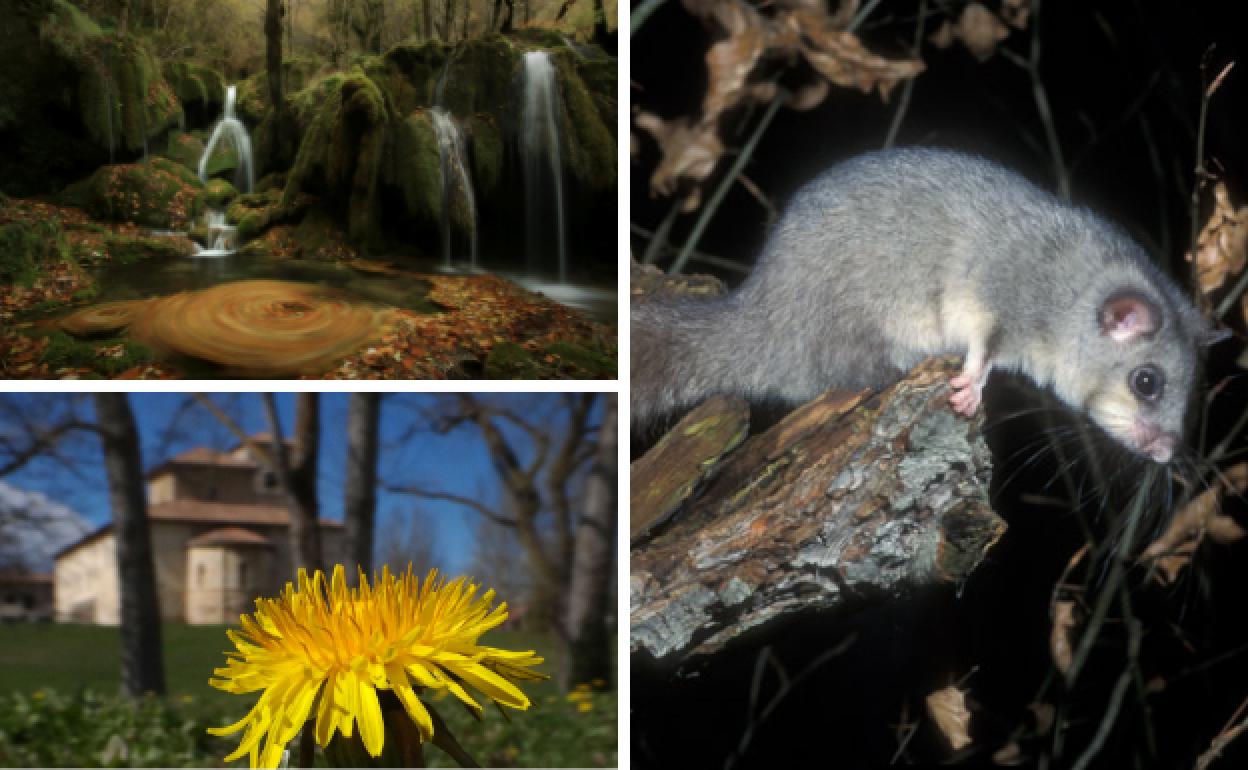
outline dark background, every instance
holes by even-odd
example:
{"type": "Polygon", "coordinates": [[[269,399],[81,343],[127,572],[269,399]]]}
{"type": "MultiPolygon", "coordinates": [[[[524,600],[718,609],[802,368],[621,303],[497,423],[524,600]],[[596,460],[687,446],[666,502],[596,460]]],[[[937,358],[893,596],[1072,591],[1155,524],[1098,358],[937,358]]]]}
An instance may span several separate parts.
{"type": "MultiPolygon", "coordinates": [[[[902,604],[865,608],[846,617],[810,616],[783,628],[767,628],[714,659],[675,671],[633,656],[632,757],[635,766],[802,766],[869,767],[889,764],[898,748],[896,725],[904,718],[924,720],[923,696],[968,674],[975,744],[954,761],[985,767],[1016,726],[1030,724],[1027,707],[1050,672],[1048,611],[1053,584],[1084,538],[1071,509],[1035,502],[1037,496],[1062,497],[1053,456],[1022,451],[1044,428],[1040,418],[1005,418],[1037,403],[1038,393],[1022,382],[994,375],[987,392],[988,437],[997,463],[992,501],[1010,530],[965,586],[923,591],[902,604]],[[764,648],[793,676],[853,633],[854,643],[791,689],[775,710],[744,739],[749,718],[779,691],[774,669],[763,676],[758,703],[750,704],[751,678],[764,648]]],[[[1248,199],[1248,63],[1244,55],[1241,3],[1048,2],[1041,9],[1042,74],[1072,183],[1072,198],[1125,226],[1160,263],[1185,282],[1203,57],[1210,80],[1232,59],[1240,62],[1210,102],[1205,141],[1207,165],[1226,182],[1237,205],[1248,199]]],[[[1163,588],[1131,574],[1133,610],[1145,629],[1139,669],[1166,682],[1163,690],[1143,697],[1133,685],[1093,767],[1191,767],[1248,694],[1248,637],[1243,586],[1248,585],[1248,544],[1204,546],[1176,585],[1163,588]]],[[[897,143],[955,147],[996,159],[1051,190],[1056,185],[1027,72],[998,55],[981,64],[957,42],[943,52],[925,43],[921,55],[928,67],[918,78],[897,143]]],[[[830,164],[883,145],[902,87],[890,102],[834,86],[826,102],[811,112],[780,111],[744,171],[779,210],[797,187],[830,164]]],[[[669,0],[636,32],[632,45],[632,104],[668,119],[697,113],[707,84],[703,56],[714,35],[677,2],[669,0]]],[[[1069,720],[1065,749],[1049,767],[1070,767],[1092,740],[1124,662],[1121,619],[1114,616],[1075,691],[1048,694],[1069,720]]],[[[748,266],[764,240],[769,212],[739,184],[733,186],[697,249],[748,266]]],[[[1219,441],[1248,405],[1248,389],[1234,359],[1244,350],[1243,320],[1233,311],[1227,318],[1237,337],[1212,349],[1206,378],[1222,387],[1209,407],[1210,446],[1219,441]]],[[[859,32],[870,51],[896,57],[909,54],[918,1],[884,0],[859,32]]],[[[653,232],[672,205],[670,199],[651,199],[647,183],[659,154],[649,137],[637,131],[631,174],[631,222],[653,232]]],[[[1139,474],[1129,459],[1105,448],[1120,483],[1088,501],[1082,511],[1102,531],[1112,528],[1139,474]]],[[[928,724],[922,725],[897,763],[946,761],[951,754],[928,724]]],[[[759,116],[738,110],[724,117],[722,134],[730,152],[745,142],[759,116]]],[[[1213,768],[1248,767],[1247,735],[1232,743],[1213,768]]],[[[1052,750],[1050,739],[1022,743],[1027,767],[1052,750]]],[[[1014,32],[1002,45],[1027,57],[1031,28],[1014,32]]],[[[670,241],[682,245],[697,213],[678,218],[670,241]]],[[[1107,568],[1101,560],[1077,577],[1095,587],[1107,568]]],[[[691,264],[689,272],[714,272],[733,286],[743,274],[691,264]]],[[[1160,494],[1149,526],[1163,527],[1169,504],[1160,494]]],[[[724,157],[704,189],[713,190],[731,157],[724,157]]],[[[963,3],[928,3],[955,18],[963,3]]],[[[1230,500],[1227,511],[1245,524],[1242,501],[1230,500]]],[[[1209,215],[1213,194],[1205,192],[1199,223],[1209,215]]],[[[632,252],[640,258],[647,242],[634,234],[632,252]]],[[[798,70],[781,82],[800,83],[807,75],[798,70]]]]}

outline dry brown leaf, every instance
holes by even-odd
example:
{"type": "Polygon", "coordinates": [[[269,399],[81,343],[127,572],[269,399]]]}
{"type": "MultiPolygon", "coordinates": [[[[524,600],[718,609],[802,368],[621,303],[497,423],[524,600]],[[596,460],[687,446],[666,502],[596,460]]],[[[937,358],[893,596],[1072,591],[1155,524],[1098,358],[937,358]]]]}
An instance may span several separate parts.
{"type": "Polygon", "coordinates": [[[662,157],[650,179],[651,195],[669,196],[674,193],[682,180],[688,180],[696,184],[702,182],[712,171],[725,150],[714,127],[703,122],[693,124],[686,117],[666,122],[653,113],[639,112],[634,119],[634,125],[652,135],[659,145],[662,157]]]}
{"type": "Polygon", "coordinates": [[[782,36],[787,40],[796,35],[798,49],[814,69],[834,84],[857,89],[865,93],[877,88],[884,101],[899,81],[918,75],[924,68],[923,61],[915,59],[892,60],[873,54],[867,50],[855,35],[830,25],[827,15],[799,8],[776,17],[793,36],[782,36]]]}
{"type": "Polygon", "coordinates": [[[1248,487],[1248,463],[1241,463],[1226,470],[1219,483],[1204,491],[1176,513],[1167,529],[1142,552],[1139,561],[1151,561],[1158,568],[1158,580],[1163,583],[1173,582],[1184,567],[1189,565],[1192,557],[1203,538],[1208,535],[1217,542],[1224,544],[1232,543],[1242,538],[1246,533],[1234,520],[1220,513],[1221,498],[1226,491],[1242,495],[1248,487]]]}
{"type": "Polygon", "coordinates": [[[950,47],[955,40],[953,23],[946,19],[942,23],[937,29],[928,36],[928,42],[938,49],[944,50],[950,47]]]}
{"type": "MultiPolygon", "coordinates": [[[[1219,180],[1214,189],[1215,208],[1197,238],[1196,256],[1198,277],[1201,291],[1206,294],[1212,293],[1224,284],[1228,275],[1236,275],[1243,270],[1248,253],[1248,206],[1235,207],[1231,202],[1225,183],[1219,180]]],[[[1191,261],[1190,252],[1186,258],[1191,261]]]]}
{"type": "Polygon", "coordinates": [[[998,16],[979,3],[973,2],[965,6],[952,32],[978,61],[984,61],[995,55],[997,45],[1010,34],[1009,28],[998,16]]]}
{"type": "Polygon", "coordinates": [[[764,32],[758,27],[748,27],[741,32],[714,44],[708,49],[705,59],[708,72],[708,89],[703,102],[703,119],[708,122],[715,121],[723,111],[739,104],[745,94],[746,81],[764,52],[764,32]]]}
{"type": "Polygon", "coordinates": [[[1218,514],[1212,518],[1208,525],[1208,534],[1211,540],[1221,545],[1230,545],[1242,539],[1247,533],[1232,517],[1222,514],[1218,514]]]}
{"type": "Polygon", "coordinates": [[[1002,0],[1001,7],[999,13],[1006,23],[1017,29],[1024,29],[1027,25],[1031,9],[1030,0],[1002,0]]]}
{"type": "MultiPolygon", "coordinates": [[[[828,81],[823,79],[816,79],[798,89],[791,97],[788,106],[794,110],[801,111],[812,109],[822,103],[830,91],[830,85],[828,81]]],[[[1248,293],[1244,296],[1248,299],[1248,293]]]]}
{"type": "Polygon", "coordinates": [[[1077,621],[1075,615],[1075,602],[1068,600],[1054,601],[1053,608],[1053,624],[1050,637],[1050,650],[1051,656],[1060,673],[1065,674],[1073,663],[1073,652],[1072,633],[1077,621]]]}
{"type": "Polygon", "coordinates": [[[1022,754],[1020,746],[1017,742],[1011,741],[996,751],[992,756],[992,760],[995,764],[1005,766],[1015,766],[1021,764],[1025,758],[1022,754]]]}
{"type": "Polygon", "coordinates": [[[955,752],[972,743],[969,734],[970,713],[966,705],[965,696],[966,692],[953,685],[949,685],[926,696],[925,703],[929,716],[949,742],[955,752]]]}

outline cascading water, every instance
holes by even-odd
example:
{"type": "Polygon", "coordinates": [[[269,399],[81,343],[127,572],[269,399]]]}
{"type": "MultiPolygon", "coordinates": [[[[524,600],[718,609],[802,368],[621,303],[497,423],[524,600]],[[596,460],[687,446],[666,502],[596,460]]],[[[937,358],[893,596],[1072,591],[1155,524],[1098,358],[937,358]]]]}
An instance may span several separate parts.
{"type": "Polygon", "coordinates": [[[234,148],[237,158],[237,165],[235,175],[235,186],[243,192],[250,193],[254,187],[254,166],[250,138],[244,125],[235,115],[236,85],[229,85],[226,92],[223,117],[216,125],[201,157],[198,171],[201,182],[207,182],[207,171],[209,162],[220,141],[225,140],[234,148]]]}
{"type": "MultiPolygon", "coordinates": [[[[247,194],[254,190],[254,166],[250,138],[243,123],[235,116],[236,85],[229,85],[226,92],[223,116],[216,125],[199,161],[198,172],[201,182],[207,182],[209,163],[220,142],[224,140],[234,150],[237,160],[234,186],[247,194]]],[[[227,224],[225,211],[209,208],[204,215],[204,225],[207,231],[206,248],[197,248],[194,257],[221,257],[233,254],[237,247],[237,228],[233,225],[227,224]]]]}
{"type": "Polygon", "coordinates": [[[524,53],[523,101],[521,141],[526,197],[526,237],[530,264],[539,261],[550,229],[549,206],[554,206],[553,220],[558,259],[558,277],[561,282],[567,281],[567,261],[565,237],[565,221],[557,88],[555,70],[548,53],[540,50],[524,53]]]}
{"type": "Polygon", "coordinates": [[[463,138],[453,117],[442,107],[434,107],[429,110],[437,141],[439,154],[442,186],[442,243],[444,262],[449,269],[452,262],[452,207],[459,204],[465,207],[470,243],[470,265],[475,269],[477,265],[477,215],[471,178],[467,171],[463,138]]]}
{"type": "Polygon", "coordinates": [[[207,248],[198,249],[193,256],[200,257],[218,257],[227,256],[234,253],[237,248],[237,227],[227,223],[224,211],[209,208],[205,213],[204,218],[207,235],[206,240],[207,248]]]}

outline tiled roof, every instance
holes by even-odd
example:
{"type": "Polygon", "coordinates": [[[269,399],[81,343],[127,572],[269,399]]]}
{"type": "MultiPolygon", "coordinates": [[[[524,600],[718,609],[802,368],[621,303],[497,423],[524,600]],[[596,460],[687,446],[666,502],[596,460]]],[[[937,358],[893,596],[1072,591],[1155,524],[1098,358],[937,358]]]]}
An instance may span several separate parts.
{"type": "Polygon", "coordinates": [[[273,504],[250,504],[228,503],[187,499],[179,499],[147,506],[149,519],[207,522],[219,522],[223,524],[241,523],[283,525],[289,523],[289,513],[285,505],[273,504]]]}
{"type": "Polygon", "coordinates": [[[273,543],[269,538],[253,530],[240,527],[230,526],[211,530],[196,536],[187,541],[187,547],[225,545],[238,545],[272,547],[273,543]]]}

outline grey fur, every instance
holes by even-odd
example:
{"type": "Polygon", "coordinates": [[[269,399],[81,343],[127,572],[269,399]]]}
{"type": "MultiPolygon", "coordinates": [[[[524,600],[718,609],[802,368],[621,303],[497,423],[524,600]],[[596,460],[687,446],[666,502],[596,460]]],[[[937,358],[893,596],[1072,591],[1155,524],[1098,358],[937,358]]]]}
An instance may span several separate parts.
{"type": "Polygon", "coordinates": [[[1168,433],[1179,436],[1196,369],[1199,343],[1208,330],[1186,296],[1126,234],[1088,210],[1070,206],[1015,173],[983,159],[936,148],[907,148],[862,155],[829,169],[795,194],[770,235],[754,270],[738,290],[719,299],[635,300],[631,309],[632,420],[640,425],[719,391],[800,403],[833,386],[853,388],[884,384],[932,353],[967,353],[971,344],[983,345],[990,367],[1021,372],[1107,427],[1100,404],[1107,393],[1121,395],[1129,372],[1144,361],[1159,365],[1167,379],[1163,397],[1153,404],[1139,400],[1135,407],[1168,433]],[[1124,289],[1136,290],[1161,309],[1161,327],[1149,337],[1118,342],[1103,334],[1098,315],[1107,296],[1124,289]]]}

